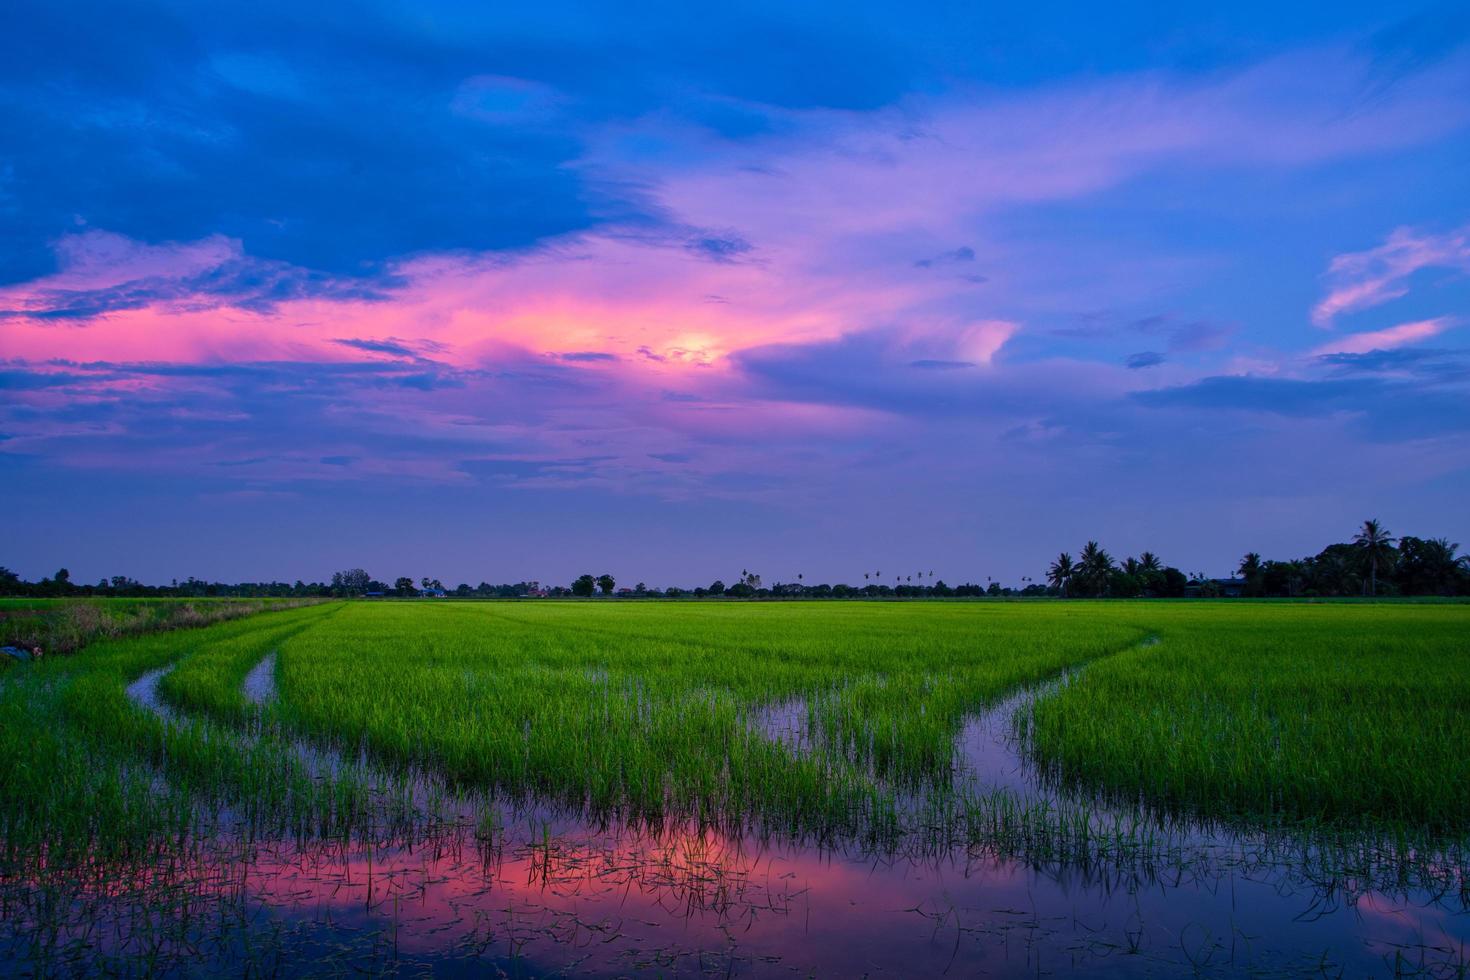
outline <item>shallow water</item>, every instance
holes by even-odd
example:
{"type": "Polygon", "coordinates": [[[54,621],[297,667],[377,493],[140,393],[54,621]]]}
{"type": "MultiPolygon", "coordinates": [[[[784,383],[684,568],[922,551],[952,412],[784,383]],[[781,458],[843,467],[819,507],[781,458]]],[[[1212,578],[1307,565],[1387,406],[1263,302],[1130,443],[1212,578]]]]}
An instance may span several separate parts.
{"type": "Polygon", "coordinates": [[[242,693],[247,701],[259,707],[275,699],[275,682],[274,671],[276,655],[272,652],[262,659],[246,676],[243,683],[242,693]]]}
{"type": "MultiPolygon", "coordinates": [[[[296,845],[220,840],[221,848],[235,850],[234,863],[201,861],[194,879],[200,907],[236,907],[257,933],[320,937],[337,966],[364,969],[426,967],[438,974],[466,974],[510,962],[523,974],[619,975],[647,971],[733,975],[1029,975],[1128,976],[1463,975],[1470,924],[1462,907],[1367,893],[1350,903],[1270,870],[1160,876],[1091,873],[1063,866],[1033,866],[964,850],[936,858],[879,858],[676,828],[657,835],[591,831],[567,821],[549,827],[530,821],[508,827],[486,845],[464,830],[409,843],[296,845]]],[[[134,936],[117,927],[104,930],[101,946],[147,943],[158,931],[151,927],[134,936]]],[[[314,975],[324,963],[299,953],[276,965],[285,974],[314,975]]]]}
{"type": "MultiPolygon", "coordinates": [[[[250,840],[227,830],[176,870],[200,904],[235,908],[254,945],[232,938],[218,955],[223,966],[237,968],[263,936],[292,937],[292,952],[272,961],[274,973],[308,975],[333,967],[469,975],[496,968],[515,974],[619,975],[644,972],[763,976],[941,975],[1206,976],[1465,976],[1470,973],[1470,899],[1462,869],[1447,869],[1448,889],[1410,879],[1386,888],[1332,867],[1312,874],[1266,838],[1190,825],[1177,835],[1188,846],[1154,861],[1023,861],[995,846],[947,848],[938,853],[886,855],[678,825],[652,833],[617,827],[601,829],[548,807],[500,807],[490,825],[461,812],[459,824],[392,841],[300,844],[250,840]]],[[[1026,758],[1013,723],[1044,685],[1006,699],[966,721],[955,744],[955,783],[958,790],[1007,791],[1021,801],[1061,805],[1080,802],[1042,777],[1026,758]]],[[[795,753],[813,750],[806,703],[798,699],[752,713],[757,729],[795,753]]],[[[127,689],[138,704],[166,714],[157,686],[166,670],[147,673],[127,689]]],[[[97,945],[127,952],[136,940],[127,928],[115,927],[97,945]]],[[[105,904],[91,910],[92,921],[138,922],[105,904]]],[[[139,927],[138,950],[159,931],[139,927]]],[[[1125,816],[1103,806],[1102,820],[1125,816]]]]}
{"type": "Polygon", "coordinates": [[[1064,972],[1123,975],[1256,971],[1292,973],[1323,963],[1353,976],[1385,971],[1397,954],[1416,960],[1462,949],[1470,933],[1465,915],[1366,896],[1350,907],[1323,908],[1316,894],[1285,889],[1278,880],[1240,875],[1172,882],[1091,880],[1081,873],[1030,868],[983,857],[951,856],[935,862],[877,861],[690,833],[652,842],[558,838],[547,851],[522,844],[486,863],[459,855],[433,857],[401,849],[372,855],[338,855],[309,863],[290,853],[257,862],[261,900],[280,912],[395,930],[400,948],[426,956],[447,953],[481,935],[546,965],[577,961],[577,970],[621,971],[655,964],[738,974],[787,972],[828,976],[1064,972]]]}
{"type": "Polygon", "coordinates": [[[160,689],[161,680],[173,670],[175,665],[171,664],[165,667],[145,672],[125,689],[127,697],[142,708],[166,720],[172,721],[178,719],[176,712],[164,701],[160,689]]]}

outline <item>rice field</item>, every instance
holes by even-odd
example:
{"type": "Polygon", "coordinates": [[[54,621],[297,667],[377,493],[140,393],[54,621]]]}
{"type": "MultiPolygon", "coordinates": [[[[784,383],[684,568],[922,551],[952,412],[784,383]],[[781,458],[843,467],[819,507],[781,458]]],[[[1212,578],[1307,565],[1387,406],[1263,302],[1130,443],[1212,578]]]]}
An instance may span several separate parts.
{"type": "Polygon", "coordinates": [[[19,973],[151,973],[498,970],[514,974],[910,975],[927,972],[1157,975],[1252,972],[1466,976],[1470,955],[1470,606],[1245,602],[825,603],[385,601],[280,609],[193,629],[103,639],[73,655],[20,666],[0,675],[0,956],[19,973]]]}

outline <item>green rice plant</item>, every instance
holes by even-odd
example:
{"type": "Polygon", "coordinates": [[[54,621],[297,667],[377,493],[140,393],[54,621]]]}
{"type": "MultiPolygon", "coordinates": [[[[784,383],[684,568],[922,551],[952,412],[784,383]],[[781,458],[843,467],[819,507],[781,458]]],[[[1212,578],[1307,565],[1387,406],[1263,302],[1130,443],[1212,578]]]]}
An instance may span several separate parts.
{"type": "Polygon", "coordinates": [[[807,847],[942,859],[957,852],[1137,884],[1195,874],[1205,881],[1269,866],[1323,894],[1461,895],[1470,904],[1467,606],[1261,603],[481,603],[360,601],[273,611],[187,630],[115,636],[0,676],[0,953],[24,935],[23,961],[40,972],[77,972],[69,953],[103,910],[123,946],[76,962],[130,973],[158,971],[203,943],[229,964],[276,963],[284,946],[251,924],[245,883],[260,847],[331,857],[352,848],[528,850],[549,881],[569,859],[568,834],[606,841],[625,833],[686,850],[685,863],[703,866],[692,841],[777,839],[807,847]],[[1035,778],[1013,787],[972,780],[961,753],[977,722],[1009,717],[1015,704],[1018,729],[1002,748],[1035,778]],[[276,698],[251,703],[241,685],[262,662],[274,665],[276,698]],[[135,686],[147,677],[160,701],[140,704],[135,686]]]}
{"type": "Polygon", "coordinates": [[[355,603],[286,610],[189,631],[96,642],[79,658],[51,659],[0,678],[7,793],[0,807],[7,847],[38,842],[56,802],[94,795],[113,809],[107,821],[68,817],[50,822],[64,839],[142,841],[166,825],[177,834],[203,805],[302,834],[339,834],[394,812],[402,819],[455,804],[456,793],[493,793],[518,806],[550,805],[600,820],[697,823],[816,840],[897,841],[920,832],[936,843],[994,838],[1075,843],[1108,835],[1148,837],[1147,821],[1105,822],[1049,802],[952,791],[956,739],[965,722],[1009,693],[1081,667],[1077,678],[1021,716],[1026,744],[1057,778],[1127,814],[1138,804],[1209,820],[1338,827],[1401,823],[1417,833],[1465,832],[1467,807],[1465,606],[1041,602],[1037,604],[355,603]],[[167,667],[157,689],[179,717],[160,719],[129,700],[126,685],[167,667]],[[262,709],[242,697],[242,679],[273,655],[280,697],[262,709]],[[787,742],[766,727],[773,710],[793,720],[801,737],[787,742]],[[323,748],[350,760],[365,751],[376,769],[320,761],[323,748]],[[52,785],[36,767],[66,774],[52,785]]]}
{"type": "Polygon", "coordinates": [[[1237,606],[1180,607],[1158,617],[1162,642],[1098,662],[1064,690],[1036,705],[1027,730],[1037,758],[1068,779],[1208,815],[1345,824],[1375,821],[1434,831],[1465,830],[1470,814],[1470,631],[1464,606],[1292,605],[1262,603],[1237,606]]]}
{"type": "Polygon", "coordinates": [[[1136,641],[1143,629],[1126,624],[1101,624],[1086,630],[1043,629],[1019,607],[923,607],[854,604],[804,608],[681,604],[633,605],[361,604],[282,643],[279,664],[282,721],[303,732],[330,732],[385,759],[435,769],[454,781],[640,819],[695,818],[734,825],[753,819],[789,830],[849,834],[896,807],[898,788],[947,782],[953,743],[964,717],[1007,691],[1136,641]],[[761,707],[793,698],[807,699],[823,737],[812,755],[795,754],[755,729],[761,707]]]}

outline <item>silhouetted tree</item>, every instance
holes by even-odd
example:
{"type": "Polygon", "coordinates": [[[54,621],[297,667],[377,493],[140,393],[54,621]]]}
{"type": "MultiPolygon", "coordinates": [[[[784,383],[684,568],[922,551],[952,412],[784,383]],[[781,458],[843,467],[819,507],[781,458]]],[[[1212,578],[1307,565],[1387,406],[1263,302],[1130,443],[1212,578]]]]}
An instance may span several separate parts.
{"type": "Polygon", "coordinates": [[[1048,580],[1053,587],[1057,588],[1063,597],[1067,596],[1069,584],[1076,571],[1071,555],[1063,551],[1048,569],[1048,580]]]}
{"type": "Polygon", "coordinates": [[[597,581],[591,574],[583,574],[574,581],[571,587],[573,595],[585,598],[592,596],[597,585],[597,581]]]}
{"type": "Polygon", "coordinates": [[[367,572],[360,568],[353,568],[334,573],[332,578],[331,587],[334,594],[342,596],[359,596],[368,591],[371,579],[367,572]]]}
{"type": "Polygon", "coordinates": [[[1237,569],[1238,573],[1245,581],[1245,594],[1249,596],[1257,596],[1261,594],[1264,576],[1264,569],[1261,557],[1258,553],[1248,552],[1242,559],[1237,569]]]}
{"type": "Polygon", "coordinates": [[[1465,578],[1467,559],[1455,556],[1459,545],[1444,538],[1424,539],[1406,535],[1399,540],[1397,566],[1400,591],[1407,594],[1428,594],[1451,595],[1458,591],[1461,583],[1465,578]]]}
{"type": "Polygon", "coordinates": [[[1366,584],[1361,574],[1363,566],[1362,552],[1356,544],[1339,543],[1330,545],[1315,557],[1304,563],[1307,570],[1307,585],[1303,594],[1314,595],[1346,595],[1361,594],[1366,591],[1366,584]]]}
{"type": "Polygon", "coordinates": [[[1361,528],[1354,538],[1354,543],[1362,552],[1367,560],[1370,576],[1370,595],[1377,595],[1377,573],[1380,560],[1387,563],[1392,561],[1394,539],[1378,520],[1370,519],[1365,521],[1361,528]]]}
{"type": "Polygon", "coordinates": [[[1093,596],[1100,596],[1106,593],[1109,579],[1114,568],[1113,558],[1095,541],[1089,541],[1080,552],[1077,567],[1073,575],[1074,582],[1079,583],[1086,594],[1093,596]]]}

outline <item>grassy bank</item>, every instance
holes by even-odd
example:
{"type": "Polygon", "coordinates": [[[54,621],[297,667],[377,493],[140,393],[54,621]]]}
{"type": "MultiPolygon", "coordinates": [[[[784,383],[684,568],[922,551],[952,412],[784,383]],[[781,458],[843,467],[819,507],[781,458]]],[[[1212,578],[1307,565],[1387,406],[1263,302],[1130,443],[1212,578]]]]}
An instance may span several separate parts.
{"type": "Polygon", "coordinates": [[[176,629],[193,628],[248,616],[262,611],[288,609],[322,601],[314,599],[154,599],[119,598],[43,599],[0,599],[0,646],[13,646],[42,656],[73,653],[91,643],[114,638],[176,629]]]}

